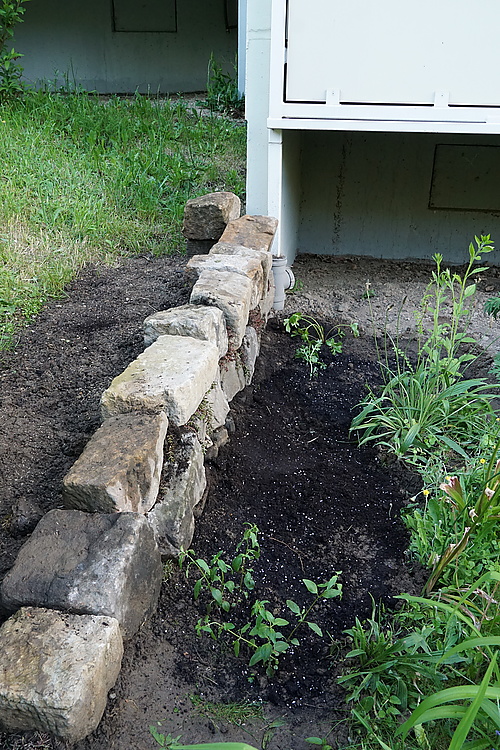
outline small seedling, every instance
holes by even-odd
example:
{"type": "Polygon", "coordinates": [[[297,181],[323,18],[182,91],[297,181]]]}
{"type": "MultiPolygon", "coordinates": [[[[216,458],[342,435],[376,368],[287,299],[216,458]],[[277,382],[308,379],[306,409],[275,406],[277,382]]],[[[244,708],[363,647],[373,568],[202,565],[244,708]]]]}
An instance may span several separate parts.
{"type": "Polygon", "coordinates": [[[319,369],[326,369],[326,364],[321,357],[321,350],[323,345],[327,345],[333,356],[342,352],[342,339],[344,335],[344,328],[349,328],[355,337],[359,336],[358,323],[353,323],[346,325],[339,324],[333,327],[326,333],[324,328],[316,319],[311,316],[297,312],[288,317],[284,322],[285,330],[294,337],[299,335],[303,342],[296,350],[296,357],[308,364],[311,378],[318,373],[319,369]]]}
{"type": "Polygon", "coordinates": [[[203,592],[206,598],[206,614],[195,624],[197,635],[206,634],[215,640],[226,637],[231,641],[235,656],[239,657],[242,647],[250,652],[249,666],[252,667],[260,663],[264,664],[267,676],[273,676],[278,669],[280,656],[291,647],[298,647],[300,643],[296,636],[298,629],[304,625],[317,635],[323,637],[322,629],[308,617],[319,600],[325,600],[341,596],[342,587],[338,580],[340,573],[335,573],[328,581],[318,584],[308,579],[303,579],[303,583],[314,598],[310,605],[301,607],[291,599],[286,600],[286,605],[296,623],[276,615],[268,609],[269,601],[256,599],[251,606],[247,622],[240,627],[226,618],[234,608],[245,603],[255,587],[251,563],[261,555],[258,537],[259,529],[253,524],[247,524],[242,541],[238,544],[235,557],[228,563],[223,558],[221,550],[211,557],[210,563],[196,556],[192,550],[182,553],[180,559],[181,568],[187,560],[186,577],[192,568],[198,571],[199,577],[194,586],[194,598],[198,599],[203,592]]]}

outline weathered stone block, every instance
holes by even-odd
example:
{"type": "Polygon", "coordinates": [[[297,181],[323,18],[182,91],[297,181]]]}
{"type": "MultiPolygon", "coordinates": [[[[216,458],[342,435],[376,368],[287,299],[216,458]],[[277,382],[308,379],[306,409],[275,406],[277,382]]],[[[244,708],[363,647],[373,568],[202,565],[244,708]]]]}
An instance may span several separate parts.
{"type": "Polygon", "coordinates": [[[273,274],[271,273],[269,277],[268,282],[267,290],[264,295],[262,299],[257,307],[258,312],[264,322],[267,322],[270,313],[273,308],[275,295],[275,287],[273,274]]]}
{"type": "Polygon", "coordinates": [[[248,277],[252,282],[253,286],[250,304],[251,308],[255,307],[260,301],[262,297],[264,288],[263,275],[263,269],[259,258],[246,257],[242,255],[236,255],[211,254],[207,255],[197,255],[190,259],[185,268],[186,277],[189,283],[194,284],[204,270],[235,273],[248,277]]]}
{"type": "Polygon", "coordinates": [[[228,401],[231,402],[235,395],[246,386],[246,379],[245,370],[238,353],[236,356],[223,358],[220,363],[220,369],[221,387],[228,401]]]}
{"type": "Polygon", "coordinates": [[[209,194],[187,201],[184,211],[183,235],[192,240],[204,240],[211,239],[218,240],[229,221],[239,218],[241,206],[239,198],[232,193],[223,191],[209,194]]]}
{"type": "Polygon", "coordinates": [[[3,624],[0,630],[0,722],[8,731],[33,730],[52,733],[73,744],[82,739],[96,728],[104,712],[108,692],[114,684],[120,670],[123,648],[118,622],[111,617],[71,615],[44,609],[23,608],[3,624]]]}
{"type": "Polygon", "coordinates": [[[208,413],[206,418],[207,424],[207,430],[209,434],[218,428],[225,424],[226,419],[230,409],[228,401],[222,389],[219,377],[212,385],[205,397],[208,408],[208,413]]]}
{"type": "Polygon", "coordinates": [[[220,242],[236,245],[241,245],[256,250],[269,251],[275,234],[278,223],[277,219],[265,216],[255,216],[245,215],[233,221],[229,222],[220,238],[220,242]]]}
{"type": "Polygon", "coordinates": [[[8,613],[27,605],[63,610],[79,614],[107,615],[114,618],[119,622],[123,637],[129,638],[136,632],[146,617],[156,606],[162,579],[161,560],[153,532],[145,516],[133,513],[93,514],[70,510],[52,510],[44,516],[30,538],[22,547],[13,567],[4,578],[0,591],[3,606],[8,613]]]}
{"type": "Polygon", "coordinates": [[[162,334],[188,336],[198,339],[213,342],[218,348],[220,357],[226,354],[228,346],[228,341],[226,325],[222,311],[217,308],[188,304],[150,315],[144,322],[144,341],[146,345],[150,345],[162,334]]]}
{"type": "Polygon", "coordinates": [[[242,364],[244,372],[246,385],[250,384],[252,380],[255,368],[255,363],[260,350],[260,344],[257,332],[252,326],[247,326],[245,335],[243,339],[240,351],[241,364],[242,364]]]}
{"type": "Polygon", "coordinates": [[[118,376],[104,393],[101,400],[103,419],[122,413],[139,412],[143,413],[165,411],[174,425],[184,425],[196,410],[206,392],[217,376],[219,353],[214,343],[185,336],[162,335],[118,376]]]}
{"type": "Polygon", "coordinates": [[[194,434],[186,432],[183,438],[183,444],[169,464],[165,465],[157,503],[147,515],[148,520],[153,528],[162,557],[178,557],[181,547],[187,549],[191,543],[194,531],[194,508],[202,499],[206,485],[206,480],[203,453],[200,443],[194,434]]]}
{"type": "Polygon", "coordinates": [[[229,272],[221,272],[210,270],[203,270],[193,288],[190,299],[191,303],[218,307],[223,312],[228,329],[230,343],[235,350],[240,347],[246,328],[253,290],[253,283],[248,277],[229,272]]]}
{"type": "Polygon", "coordinates": [[[63,495],[65,507],[105,513],[128,511],[143,513],[152,507],[157,497],[163,458],[163,447],[168,424],[167,416],[162,412],[156,415],[127,414],[109,418],[94,434],[80,457],[63,480],[63,495]]]}
{"type": "Polygon", "coordinates": [[[259,260],[261,264],[263,272],[263,282],[264,290],[267,290],[267,283],[272,271],[272,261],[273,257],[270,251],[262,250],[257,250],[246,247],[242,245],[236,245],[229,243],[220,241],[211,247],[210,251],[210,255],[216,255],[216,254],[241,256],[247,258],[254,258],[259,260]]]}

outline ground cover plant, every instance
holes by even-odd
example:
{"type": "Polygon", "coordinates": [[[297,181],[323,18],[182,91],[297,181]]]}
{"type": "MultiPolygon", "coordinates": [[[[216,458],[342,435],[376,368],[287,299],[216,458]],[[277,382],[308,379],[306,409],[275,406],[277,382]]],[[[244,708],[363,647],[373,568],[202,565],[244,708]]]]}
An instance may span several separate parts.
{"type": "Polygon", "coordinates": [[[0,104],[0,160],[3,166],[0,187],[0,347],[9,346],[20,323],[34,315],[48,298],[62,294],[63,287],[84,263],[113,263],[136,252],[171,253],[183,248],[181,227],[184,204],[188,198],[223,188],[244,197],[245,125],[222,115],[199,111],[182,99],[171,101],[140,96],[108,99],[78,91],[54,93],[49,90],[23,94],[0,104]]]}

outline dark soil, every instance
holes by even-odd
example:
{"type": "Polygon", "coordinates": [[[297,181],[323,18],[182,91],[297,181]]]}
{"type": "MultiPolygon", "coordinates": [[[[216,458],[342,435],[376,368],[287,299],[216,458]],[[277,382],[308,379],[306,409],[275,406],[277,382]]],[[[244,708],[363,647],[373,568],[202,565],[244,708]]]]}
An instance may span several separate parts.
{"type": "MultiPolygon", "coordinates": [[[[400,519],[401,506],[419,489],[418,479],[396,466],[386,467],[374,451],[357,447],[347,434],[354,406],[365,393],[365,383],[377,383],[378,369],[370,337],[346,338],[344,350],[316,378],[310,379],[306,367],[294,358],[295,342],[283,333],[278,320],[271,320],[264,337],[253,385],[234,399],[231,414],[235,429],[227,446],[208,465],[210,488],[206,508],[198,522],[193,547],[205,559],[221,549],[233,553],[247,521],[260,528],[261,557],[255,567],[256,593],[277,615],[286,616],[285,600],[289,598],[303,606],[309,599],[301,578],[322,582],[340,570],[344,597],[317,606],[313,618],[329,636],[322,640],[306,629],[300,635],[301,647],[283,657],[278,675],[272,680],[233,656],[224,644],[195,636],[194,625],[201,613],[192,600],[192,585],[173,563],[169,565],[157,612],[126,646],[122,672],[110,696],[104,718],[96,732],[76,746],[77,750],[153,750],[157,745],[148,732],[149,725],[161,720],[164,731],[189,742],[241,739],[259,746],[267,732],[267,750],[302,750],[306,736],[325,734],[335,721],[344,718],[343,693],[334,683],[342,648],[342,630],[371,613],[372,599],[394,606],[393,596],[403,591],[418,592],[422,582],[421,572],[409,569],[405,556],[408,539],[400,519]],[[256,717],[239,727],[215,716],[207,702],[257,701],[256,717]],[[285,724],[270,730],[268,724],[279,717],[285,724]],[[206,703],[196,708],[196,696],[206,703]]],[[[51,304],[21,336],[16,350],[3,356],[1,366],[0,418],[3,426],[0,447],[0,578],[11,566],[19,549],[42,514],[61,505],[60,482],[99,424],[99,398],[109,383],[142,349],[141,323],[148,314],[187,301],[182,275],[184,260],[140,258],[115,269],[87,269],[68,289],[66,299],[51,304]]],[[[0,735],[1,748],[62,748],[65,743],[38,734],[0,735]]],[[[346,738],[342,727],[329,737],[346,738]]]]}

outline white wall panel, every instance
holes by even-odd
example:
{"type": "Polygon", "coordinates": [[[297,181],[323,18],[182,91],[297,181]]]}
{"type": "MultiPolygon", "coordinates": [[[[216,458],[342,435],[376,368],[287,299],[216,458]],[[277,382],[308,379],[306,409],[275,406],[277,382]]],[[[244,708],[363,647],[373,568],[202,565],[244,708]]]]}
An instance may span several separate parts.
{"type": "Polygon", "coordinates": [[[500,106],[500,82],[497,44],[493,43],[500,33],[500,6],[498,0],[349,0],[288,0],[288,35],[287,100],[292,101],[326,102],[326,91],[340,92],[340,102],[411,104],[433,104],[437,92],[449,92],[449,103],[453,105],[500,106]]]}

